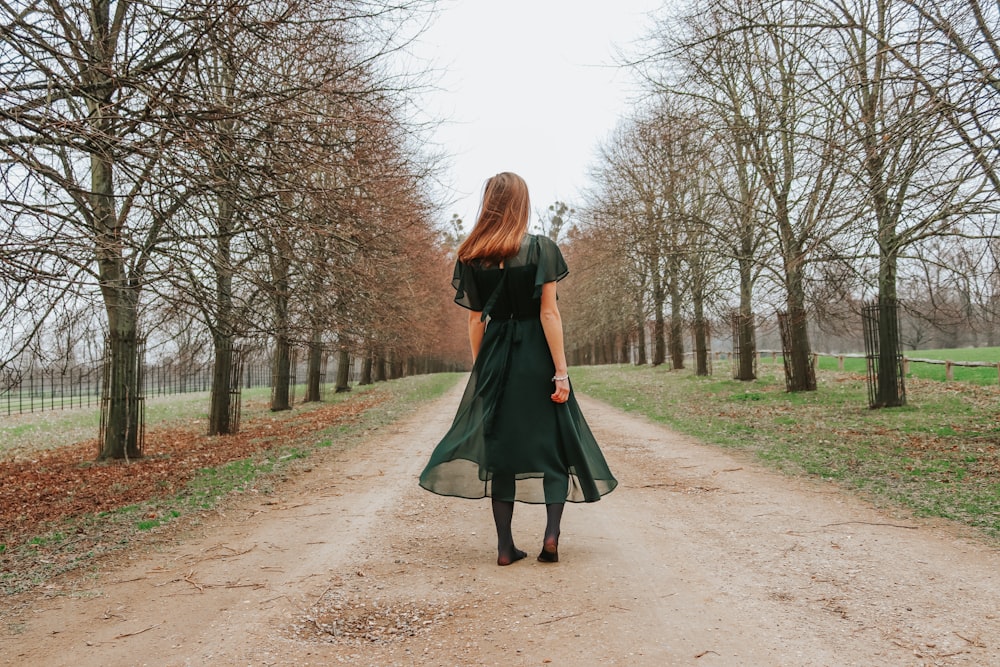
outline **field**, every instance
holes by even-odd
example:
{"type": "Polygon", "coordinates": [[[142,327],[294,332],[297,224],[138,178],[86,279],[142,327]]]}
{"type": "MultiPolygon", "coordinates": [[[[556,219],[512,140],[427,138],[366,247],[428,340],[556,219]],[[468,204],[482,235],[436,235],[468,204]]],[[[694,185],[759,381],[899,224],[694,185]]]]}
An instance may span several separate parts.
{"type": "MultiPolygon", "coordinates": [[[[992,367],[972,367],[954,366],[953,371],[955,382],[966,382],[983,385],[1000,385],[1000,378],[995,364],[1000,361],[1000,346],[987,348],[974,348],[904,351],[904,357],[912,359],[916,358],[958,362],[967,361],[993,363],[992,367]]],[[[944,365],[915,362],[910,362],[907,379],[916,379],[942,381],[946,381],[946,370],[944,365]]],[[[866,373],[866,362],[864,358],[844,357],[844,372],[866,373]]],[[[838,359],[830,356],[819,356],[819,369],[833,371],[838,370],[838,359]]]]}

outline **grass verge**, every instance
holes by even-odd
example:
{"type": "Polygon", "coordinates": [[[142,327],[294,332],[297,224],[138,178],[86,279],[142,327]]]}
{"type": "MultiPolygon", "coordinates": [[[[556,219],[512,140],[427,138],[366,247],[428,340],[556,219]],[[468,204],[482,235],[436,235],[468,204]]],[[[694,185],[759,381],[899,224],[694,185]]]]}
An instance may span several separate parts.
{"type": "Polygon", "coordinates": [[[721,377],[697,377],[689,370],[669,371],[662,367],[602,366],[572,368],[574,388],[626,411],[633,411],[710,444],[741,450],[786,473],[821,477],[867,494],[870,498],[905,505],[919,515],[944,517],[975,527],[994,540],[1000,537],[1000,388],[914,379],[908,380],[908,405],[900,409],[868,410],[864,375],[819,371],[817,392],[785,393],[783,381],[772,368],[761,368],[761,378],[748,384],[721,377]]]}

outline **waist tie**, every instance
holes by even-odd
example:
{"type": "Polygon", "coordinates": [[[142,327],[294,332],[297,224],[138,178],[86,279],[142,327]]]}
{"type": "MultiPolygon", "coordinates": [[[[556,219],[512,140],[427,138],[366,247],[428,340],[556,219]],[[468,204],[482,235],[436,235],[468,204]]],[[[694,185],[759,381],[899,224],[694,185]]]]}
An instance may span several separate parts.
{"type": "Polygon", "coordinates": [[[491,389],[493,395],[484,402],[484,432],[487,436],[492,433],[497,409],[502,400],[509,378],[515,347],[521,343],[523,335],[521,319],[510,318],[497,320],[491,319],[489,325],[490,329],[495,326],[499,328],[496,344],[501,352],[499,358],[500,366],[495,376],[485,379],[487,385],[482,393],[487,394],[491,389]]]}

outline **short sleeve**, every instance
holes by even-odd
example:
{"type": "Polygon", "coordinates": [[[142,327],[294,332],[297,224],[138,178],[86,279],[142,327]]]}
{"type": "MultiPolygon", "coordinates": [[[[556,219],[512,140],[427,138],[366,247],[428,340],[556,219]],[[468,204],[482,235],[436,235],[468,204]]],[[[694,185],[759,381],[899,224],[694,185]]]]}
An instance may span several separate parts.
{"type": "Polygon", "coordinates": [[[483,305],[476,283],[473,270],[469,265],[465,264],[460,261],[456,261],[453,276],[452,285],[456,291],[454,299],[455,303],[463,307],[476,312],[482,311],[483,305]]]}
{"type": "Polygon", "coordinates": [[[569,272],[568,267],[557,244],[548,237],[540,235],[536,237],[538,241],[538,255],[533,298],[537,299],[541,298],[542,286],[546,283],[562,280],[569,272]]]}

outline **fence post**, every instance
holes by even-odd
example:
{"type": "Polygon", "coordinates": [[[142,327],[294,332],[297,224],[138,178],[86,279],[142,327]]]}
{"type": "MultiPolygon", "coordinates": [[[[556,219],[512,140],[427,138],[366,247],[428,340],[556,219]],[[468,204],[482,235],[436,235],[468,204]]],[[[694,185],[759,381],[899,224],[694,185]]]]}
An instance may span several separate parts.
{"type": "Polygon", "coordinates": [[[954,377],[953,368],[953,362],[950,360],[946,360],[945,364],[946,376],[946,381],[953,381],[954,377]]]}
{"type": "Polygon", "coordinates": [[[838,371],[844,371],[844,356],[839,354],[838,359],[838,371]]]}

